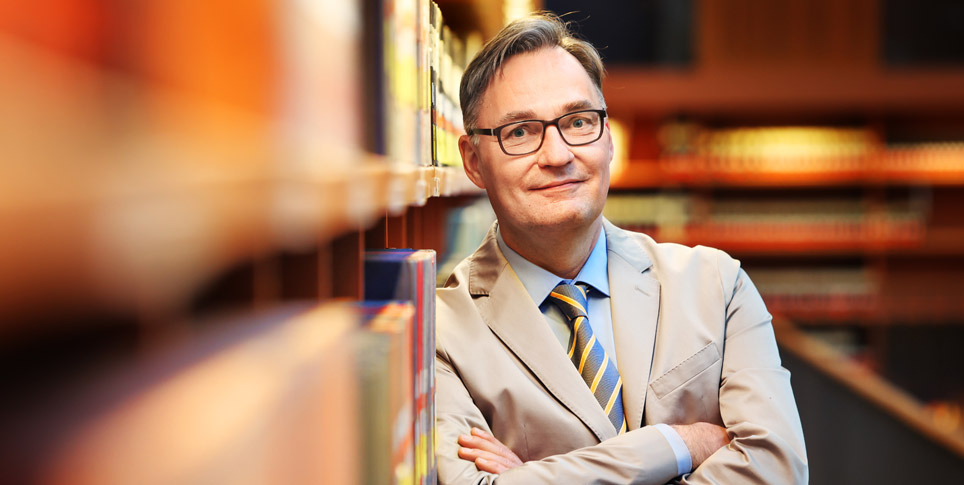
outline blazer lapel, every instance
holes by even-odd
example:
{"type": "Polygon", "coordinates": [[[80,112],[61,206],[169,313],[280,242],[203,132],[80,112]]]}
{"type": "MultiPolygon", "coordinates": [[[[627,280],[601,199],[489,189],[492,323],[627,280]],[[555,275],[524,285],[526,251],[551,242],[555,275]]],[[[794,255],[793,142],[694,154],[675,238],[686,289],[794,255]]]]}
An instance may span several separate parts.
{"type": "Polygon", "coordinates": [[[608,260],[613,327],[618,366],[623,383],[623,402],[629,430],[641,427],[654,350],[659,310],[660,287],[658,281],[646,270],[653,265],[644,249],[625,232],[606,221],[605,226],[607,238],[608,260]]]}
{"type": "Polygon", "coordinates": [[[479,311],[484,321],[497,336],[555,398],[586,425],[600,441],[614,437],[616,433],[607,416],[568,358],[547,324],[544,317],[498,249],[493,229],[475,255],[474,268],[469,286],[472,293],[478,296],[479,311]]]}

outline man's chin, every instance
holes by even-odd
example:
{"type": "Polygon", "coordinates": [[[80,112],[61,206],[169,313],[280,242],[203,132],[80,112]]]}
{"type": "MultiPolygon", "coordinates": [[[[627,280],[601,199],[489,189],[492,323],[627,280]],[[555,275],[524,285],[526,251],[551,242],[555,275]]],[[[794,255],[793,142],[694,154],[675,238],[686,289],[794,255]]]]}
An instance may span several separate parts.
{"type": "Polygon", "coordinates": [[[561,230],[578,230],[593,225],[597,220],[601,218],[601,212],[590,211],[586,210],[570,210],[564,211],[546,213],[542,216],[530,222],[533,229],[554,231],[561,230]]]}

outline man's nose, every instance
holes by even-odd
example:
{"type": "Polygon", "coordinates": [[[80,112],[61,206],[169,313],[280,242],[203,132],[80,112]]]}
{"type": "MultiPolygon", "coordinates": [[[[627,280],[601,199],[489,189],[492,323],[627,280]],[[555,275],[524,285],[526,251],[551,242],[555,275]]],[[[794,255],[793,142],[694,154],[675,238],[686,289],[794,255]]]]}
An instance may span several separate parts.
{"type": "Polygon", "coordinates": [[[568,163],[573,159],[573,155],[568,144],[564,140],[557,125],[552,125],[545,128],[544,138],[542,146],[539,151],[539,163],[546,166],[555,165],[564,165],[568,163]]]}

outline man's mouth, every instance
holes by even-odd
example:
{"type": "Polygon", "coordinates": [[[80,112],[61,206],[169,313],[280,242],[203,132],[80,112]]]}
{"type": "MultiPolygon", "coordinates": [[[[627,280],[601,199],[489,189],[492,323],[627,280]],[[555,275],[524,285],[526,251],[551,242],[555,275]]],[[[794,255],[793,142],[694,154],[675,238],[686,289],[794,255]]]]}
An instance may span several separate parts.
{"type": "Polygon", "coordinates": [[[562,179],[564,180],[553,181],[540,185],[531,190],[546,190],[556,188],[564,187],[584,182],[580,179],[562,179]]]}

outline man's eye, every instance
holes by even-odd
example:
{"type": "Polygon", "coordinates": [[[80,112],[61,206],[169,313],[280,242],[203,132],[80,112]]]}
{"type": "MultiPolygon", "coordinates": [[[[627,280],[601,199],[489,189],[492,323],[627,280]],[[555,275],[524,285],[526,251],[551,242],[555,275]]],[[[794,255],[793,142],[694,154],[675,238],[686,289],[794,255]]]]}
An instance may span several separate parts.
{"type": "Polygon", "coordinates": [[[583,119],[575,119],[570,125],[574,128],[581,128],[587,122],[583,119]]]}
{"type": "Polygon", "coordinates": [[[527,134],[525,129],[521,127],[517,127],[511,131],[510,136],[513,137],[518,138],[523,137],[527,134]]]}

